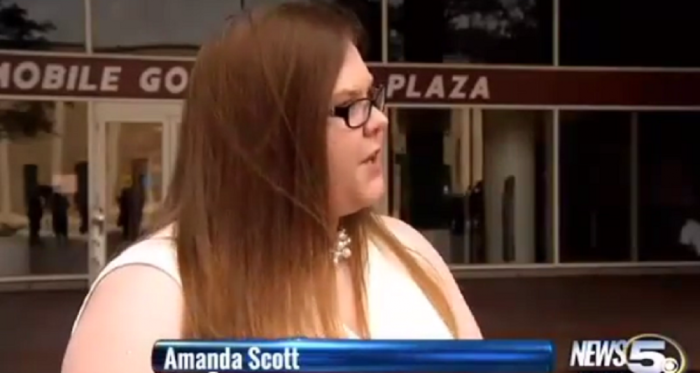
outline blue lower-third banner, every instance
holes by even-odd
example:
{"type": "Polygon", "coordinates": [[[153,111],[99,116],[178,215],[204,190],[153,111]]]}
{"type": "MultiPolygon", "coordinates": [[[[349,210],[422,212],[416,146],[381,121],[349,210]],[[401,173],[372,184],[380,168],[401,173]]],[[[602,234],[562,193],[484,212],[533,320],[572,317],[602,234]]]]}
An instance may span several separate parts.
{"type": "Polygon", "coordinates": [[[552,341],[528,340],[491,340],[481,341],[461,340],[421,341],[288,339],[284,340],[248,340],[202,341],[167,340],[157,342],[152,353],[153,372],[168,373],[200,372],[213,373],[236,372],[392,372],[460,372],[539,373],[552,372],[555,365],[555,349],[552,341]]]}

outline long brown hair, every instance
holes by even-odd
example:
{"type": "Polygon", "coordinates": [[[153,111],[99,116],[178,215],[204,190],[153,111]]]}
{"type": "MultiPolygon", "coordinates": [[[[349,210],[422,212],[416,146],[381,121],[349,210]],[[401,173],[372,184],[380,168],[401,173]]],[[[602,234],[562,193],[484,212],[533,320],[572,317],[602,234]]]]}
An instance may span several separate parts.
{"type": "MultiPolygon", "coordinates": [[[[184,297],[183,337],[192,338],[258,337],[269,338],[300,336],[336,338],[347,335],[338,316],[336,270],[329,249],[335,244],[336,232],[329,215],[329,184],[326,131],[328,110],[335,82],[342,66],[348,43],[357,43],[357,24],[344,13],[327,5],[288,3],[252,13],[232,23],[221,37],[202,46],[194,67],[186,100],[174,176],[163,208],[165,224],[173,224],[184,297]]],[[[343,218],[341,223],[353,239],[353,255],[348,262],[352,278],[360,336],[369,338],[364,279],[369,238],[395,252],[455,335],[456,322],[436,275],[398,241],[372,212],[365,210],[343,218]]]]}

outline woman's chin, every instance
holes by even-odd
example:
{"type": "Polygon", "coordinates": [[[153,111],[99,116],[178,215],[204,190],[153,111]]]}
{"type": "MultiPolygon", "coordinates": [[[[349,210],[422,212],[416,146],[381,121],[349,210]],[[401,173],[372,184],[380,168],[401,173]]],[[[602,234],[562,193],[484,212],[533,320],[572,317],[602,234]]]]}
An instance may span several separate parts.
{"type": "Polygon", "coordinates": [[[364,202],[369,206],[373,206],[379,203],[384,195],[385,191],[385,185],[383,177],[378,177],[368,183],[363,190],[362,194],[364,202]]]}
{"type": "Polygon", "coordinates": [[[383,178],[379,177],[365,183],[358,184],[356,189],[346,195],[348,198],[342,199],[343,203],[337,206],[342,206],[335,211],[340,213],[340,216],[350,215],[366,208],[376,208],[379,203],[380,203],[385,192],[385,186],[383,178]]]}

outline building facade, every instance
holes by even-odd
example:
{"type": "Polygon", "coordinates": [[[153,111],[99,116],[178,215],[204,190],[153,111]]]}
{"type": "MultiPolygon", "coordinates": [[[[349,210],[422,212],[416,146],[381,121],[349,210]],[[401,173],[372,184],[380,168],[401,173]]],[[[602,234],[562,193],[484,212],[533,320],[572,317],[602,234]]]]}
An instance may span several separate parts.
{"type": "MultiPolygon", "coordinates": [[[[700,51],[687,46],[698,25],[691,17],[700,5],[680,0],[668,0],[662,9],[629,0],[604,5],[584,0],[491,0],[474,2],[450,0],[336,0],[356,13],[367,32],[366,56],[376,80],[387,87],[391,128],[384,159],[390,188],[378,210],[404,219],[423,232],[459,274],[485,270],[531,270],[694,266],[700,257],[700,160],[694,145],[700,134],[700,98],[695,92],[700,78],[700,51]]],[[[176,148],[182,95],[198,44],[221,31],[226,16],[277,0],[211,0],[196,3],[185,0],[19,0],[0,4],[0,275],[4,280],[85,279],[133,239],[138,227],[145,227],[166,192],[176,148]]]]}

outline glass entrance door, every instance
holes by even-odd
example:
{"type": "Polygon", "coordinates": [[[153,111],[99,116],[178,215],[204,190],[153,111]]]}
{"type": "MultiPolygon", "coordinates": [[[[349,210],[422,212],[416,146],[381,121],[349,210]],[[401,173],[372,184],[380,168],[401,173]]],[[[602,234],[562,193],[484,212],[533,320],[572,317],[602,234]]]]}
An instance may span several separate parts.
{"type": "Polygon", "coordinates": [[[89,270],[91,282],[108,261],[137,239],[153,220],[156,212],[165,195],[170,178],[174,157],[176,133],[181,109],[179,104],[148,104],[96,103],[94,107],[95,126],[91,132],[90,166],[90,219],[89,270]]]}

